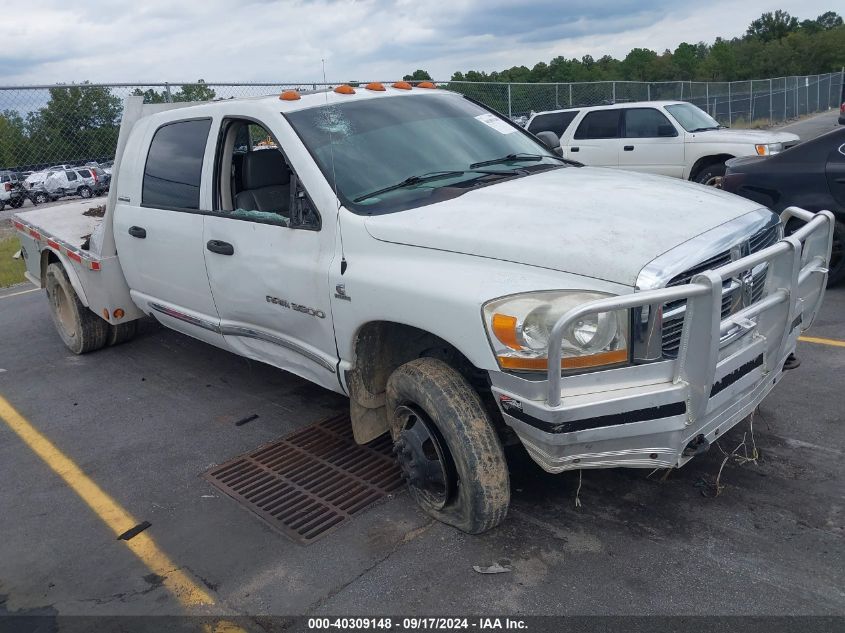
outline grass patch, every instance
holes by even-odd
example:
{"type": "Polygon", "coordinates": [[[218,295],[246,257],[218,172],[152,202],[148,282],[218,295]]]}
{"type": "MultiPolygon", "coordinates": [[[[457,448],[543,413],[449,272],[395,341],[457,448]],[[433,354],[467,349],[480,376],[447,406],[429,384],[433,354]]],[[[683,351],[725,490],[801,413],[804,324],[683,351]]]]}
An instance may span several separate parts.
{"type": "Polygon", "coordinates": [[[0,238],[0,288],[4,288],[25,281],[24,273],[25,269],[25,263],[23,259],[13,259],[12,257],[20,248],[20,241],[15,237],[10,237],[6,238],[0,238]]]}

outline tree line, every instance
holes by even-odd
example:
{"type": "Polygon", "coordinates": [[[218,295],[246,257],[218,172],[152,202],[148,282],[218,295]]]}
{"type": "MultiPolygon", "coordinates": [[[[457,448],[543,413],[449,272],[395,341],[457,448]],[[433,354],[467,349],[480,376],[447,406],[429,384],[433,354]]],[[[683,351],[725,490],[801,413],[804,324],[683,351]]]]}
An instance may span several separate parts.
{"type": "MultiPolygon", "coordinates": [[[[457,71],[451,76],[451,81],[490,82],[557,82],[630,81],[730,81],[826,73],[840,70],[845,64],[845,28],[842,17],[833,11],[826,12],[814,19],[801,20],[782,10],[764,13],[749,25],[744,36],[727,39],[719,37],[711,44],[682,42],[673,50],[659,52],[646,48],[634,48],[621,60],[607,54],[597,59],[588,54],[579,59],[558,56],[547,62],[540,61],[530,68],[524,65],[490,73],[475,70],[457,71]]],[[[430,79],[426,70],[417,70],[405,79],[430,79]]]]}

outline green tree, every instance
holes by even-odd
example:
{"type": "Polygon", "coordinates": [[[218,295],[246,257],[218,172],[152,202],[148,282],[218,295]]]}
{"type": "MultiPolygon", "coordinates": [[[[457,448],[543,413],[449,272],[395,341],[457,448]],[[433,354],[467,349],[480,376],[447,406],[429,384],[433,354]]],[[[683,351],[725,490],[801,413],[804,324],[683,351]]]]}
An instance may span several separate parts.
{"type": "Polygon", "coordinates": [[[195,84],[188,84],[181,86],[180,90],[173,94],[173,102],[185,102],[208,101],[213,100],[216,96],[215,90],[207,86],[205,80],[199,78],[195,84]]]}
{"type": "Polygon", "coordinates": [[[774,12],[765,12],[757,19],[750,24],[747,30],[747,36],[758,38],[765,42],[780,39],[799,29],[799,23],[798,18],[791,16],[788,12],[781,10],[777,10],[774,12]]]}
{"type": "Polygon", "coordinates": [[[430,80],[432,79],[430,75],[427,71],[420,69],[416,69],[413,73],[405,75],[402,80],[409,81],[417,81],[430,80]]]}
{"type": "Polygon", "coordinates": [[[654,74],[654,65],[657,58],[657,53],[651,50],[642,48],[635,48],[630,51],[623,61],[622,65],[626,78],[638,81],[647,81],[651,80],[654,74]]]}
{"type": "Polygon", "coordinates": [[[675,68],[677,69],[677,79],[686,80],[690,80],[695,77],[699,63],[699,58],[696,46],[683,41],[675,50],[672,56],[675,68]]]}
{"type": "Polygon", "coordinates": [[[0,169],[12,168],[29,162],[27,158],[28,152],[25,121],[17,111],[11,110],[0,111],[0,169]]]}

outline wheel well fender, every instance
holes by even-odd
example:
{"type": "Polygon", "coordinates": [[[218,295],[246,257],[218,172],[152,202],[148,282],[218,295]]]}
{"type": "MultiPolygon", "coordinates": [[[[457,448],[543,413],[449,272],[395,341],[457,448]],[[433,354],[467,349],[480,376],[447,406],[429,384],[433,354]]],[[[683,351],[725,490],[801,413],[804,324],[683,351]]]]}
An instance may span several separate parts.
{"type": "Polygon", "coordinates": [[[457,347],[437,335],[415,327],[391,321],[374,321],[362,325],[356,333],[353,346],[354,354],[352,368],[347,371],[345,377],[351,403],[350,409],[354,434],[359,443],[370,441],[388,430],[388,413],[385,407],[385,391],[388,379],[394,370],[405,363],[420,357],[435,357],[450,365],[477,387],[482,386],[488,380],[486,372],[477,369],[457,347]]]}
{"type": "Polygon", "coordinates": [[[46,276],[48,266],[53,263],[58,263],[62,266],[66,273],[70,282],[80,301],[84,306],[89,307],[89,303],[86,296],[77,272],[63,254],[49,247],[45,247],[41,252],[40,280],[42,288],[46,288],[46,276]]]}
{"type": "Polygon", "coordinates": [[[701,157],[694,163],[690,171],[689,178],[691,180],[695,179],[703,169],[711,165],[721,163],[735,157],[733,154],[717,154],[715,155],[709,155],[701,157]]]}

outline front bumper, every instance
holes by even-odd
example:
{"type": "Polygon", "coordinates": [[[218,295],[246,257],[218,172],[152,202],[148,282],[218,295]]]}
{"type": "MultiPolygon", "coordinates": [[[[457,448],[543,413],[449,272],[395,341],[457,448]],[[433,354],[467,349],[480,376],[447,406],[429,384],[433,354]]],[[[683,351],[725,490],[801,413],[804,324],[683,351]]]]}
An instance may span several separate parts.
{"type": "Polygon", "coordinates": [[[609,310],[659,305],[682,298],[688,302],[678,358],[567,377],[551,369],[544,380],[531,380],[504,372],[491,372],[492,389],[506,423],[513,428],[533,459],[546,471],[554,473],[572,469],[626,466],[648,468],[681,466],[694,455],[693,446],[711,443],[749,415],[780,379],[785,360],[794,349],[798,337],[815,319],[824,295],[835,220],[830,212],[814,214],[793,207],[784,211],[782,222],[794,216],[806,222],[797,232],[756,253],[694,277],[689,284],[597,300],[570,311],[557,322],[550,337],[549,368],[561,366],[561,335],[568,325],[582,316],[609,310]],[[770,265],[762,298],[722,321],[721,313],[723,283],[765,262],[770,265]]]}

